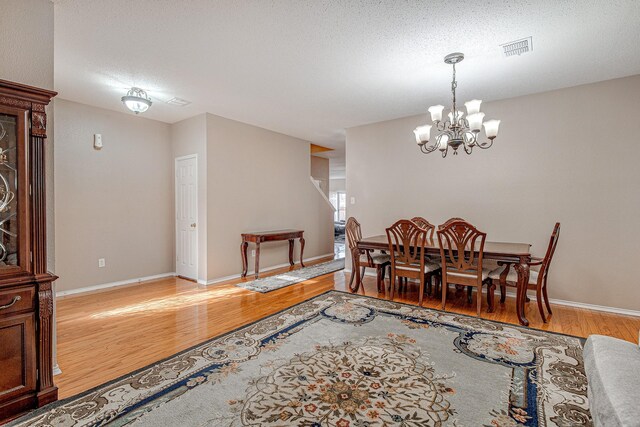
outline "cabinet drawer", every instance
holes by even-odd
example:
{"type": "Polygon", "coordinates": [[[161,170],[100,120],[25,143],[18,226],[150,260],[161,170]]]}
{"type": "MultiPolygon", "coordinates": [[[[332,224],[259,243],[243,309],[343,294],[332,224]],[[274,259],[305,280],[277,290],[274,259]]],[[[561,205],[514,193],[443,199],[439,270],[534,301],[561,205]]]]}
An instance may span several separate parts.
{"type": "Polygon", "coordinates": [[[34,306],[35,288],[34,286],[27,286],[8,289],[0,289],[0,316],[1,316],[11,313],[19,312],[28,310],[32,310],[34,306]]]}

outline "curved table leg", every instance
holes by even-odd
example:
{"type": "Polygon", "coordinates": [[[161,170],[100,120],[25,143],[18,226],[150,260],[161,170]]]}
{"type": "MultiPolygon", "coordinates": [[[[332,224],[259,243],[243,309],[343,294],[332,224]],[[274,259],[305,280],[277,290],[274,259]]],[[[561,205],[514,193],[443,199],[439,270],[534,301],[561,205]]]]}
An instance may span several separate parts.
{"type": "Polygon", "coordinates": [[[293,256],[294,250],[294,242],[293,238],[288,240],[289,244],[289,260],[290,266],[294,266],[293,256]]]}
{"type": "Polygon", "coordinates": [[[303,259],[303,254],[305,243],[305,241],[303,237],[301,236],[299,240],[300,242],[300,263],[302,267],[305,267],[303,259]]]}
{"type": "Polygon", "coordinates": [[[246,277],[248,268],[247,253],[248,241],[247,243],[246,241],[241,243],[241,248],[240,246],[242,262],[243,265],[241,277],[243,278],[246,277]]]}
{"type": "Polygon", "coordinates": [[[255,279],[258,279],[259,273],[259,268],[260,248],[260,242],[256,242],[255,257],[255,279]]]}
{"type": "Polygon", "coordinates": [[[527,287],[529,281],[530,269],[528,261],[521,258],[519,263],[514,266],[518,274],[517,287],[516,308],[518,319],[521,325],[528,327],[529,323],[524,314],[524,309],[527,287]]]}

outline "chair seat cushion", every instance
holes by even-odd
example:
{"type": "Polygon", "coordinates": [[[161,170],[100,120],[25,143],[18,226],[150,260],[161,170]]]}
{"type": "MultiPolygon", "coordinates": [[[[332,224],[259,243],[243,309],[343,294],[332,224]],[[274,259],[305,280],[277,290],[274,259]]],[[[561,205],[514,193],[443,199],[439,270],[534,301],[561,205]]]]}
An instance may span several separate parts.
{"type": "MultiPolygon", "coordinates": [[[[468,273],[464,272],[447,270],[447,275],[450,276],[454,276],[472,278],[476,277],[476,273],[468,273]]],[[[482,273],[482,281],[483,281],[489,277],[489,273],[492,271],[488,268],[483,268],[482,273]]]]}
{"type": "MultiPolygon", "coordinates": [[[[424,274],[434,272],[440,269],[441,268],[440,264],[430,261],[425,261],[424,268],[424,274]]],[[[396,270],[415,271],[420,271],[420,265],[418,264],[413,265],[413,264],[410,266],[396,266],[396,270]]]]}
{"type": "Polygon", "coordinates": [[[640,405],[638,405],[638,390],[640,390],[640,348],[636,344],[607,336],[591,335],[586,342],[583,353],[585,371],[587,376],[589,405],[595,426],[611,427],[624,426],[637,426],[640,419],[640,405]]]}
{"type": "MultiPolygon", "coordinates": [[[[390,262],[390,257],[388,254],[374,253],[376,254],[371,254],[371,258],[373,262],[373,264],[382,264],[390,262]]],[[[363,264],[367,264],[368,262],[368,258],[366,254],[364,254],[360,256],[360,263],[363,264]]]]}
{"type": "MultiPolygon", "coordinates": [[[[489,272],[489,278],[499,280],[502,273],[506,267],[499,267],[489,272]]],[[[508,274],[505,281],[516,283],[517,281],[517,273],[513,265],[509,270],[508,274]]],[[[533,284],[533,285],[537,284],[539,272],[534,270],[530,270],[529,284],[533,284]]]]}

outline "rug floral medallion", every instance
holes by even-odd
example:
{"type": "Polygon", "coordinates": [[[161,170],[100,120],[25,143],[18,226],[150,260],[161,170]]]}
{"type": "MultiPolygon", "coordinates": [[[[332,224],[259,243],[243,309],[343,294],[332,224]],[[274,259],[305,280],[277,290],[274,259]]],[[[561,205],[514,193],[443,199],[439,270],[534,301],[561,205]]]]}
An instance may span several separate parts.
{"type": "Polygon", "coordinates": [[[12,425],[47,426],[306,426],[352,427],[379,426],[481,426],[491,427],[592,425],[588,405],[581,339],[341,292],[331,291],[253,324],[208,342],[80,396],[57,403],[17,421],[12,425]]]}

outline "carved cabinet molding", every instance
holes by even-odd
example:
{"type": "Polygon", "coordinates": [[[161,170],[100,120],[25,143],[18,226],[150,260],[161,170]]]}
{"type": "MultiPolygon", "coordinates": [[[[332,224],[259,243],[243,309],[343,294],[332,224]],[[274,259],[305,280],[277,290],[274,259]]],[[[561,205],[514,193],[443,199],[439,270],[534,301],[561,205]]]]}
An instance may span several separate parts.
{"type": "Polygon", "coordinates": [[[30,409],[38,407],[57,399],[57,387],[53,384],[52,347],[53,295],[51,283],[58,278],[47,271],[46,243],[45,162],[44,146],[47,135],[47,119],[45,107],[57,93],[8,81],[0,80],[0,423],[30,409]]]}

